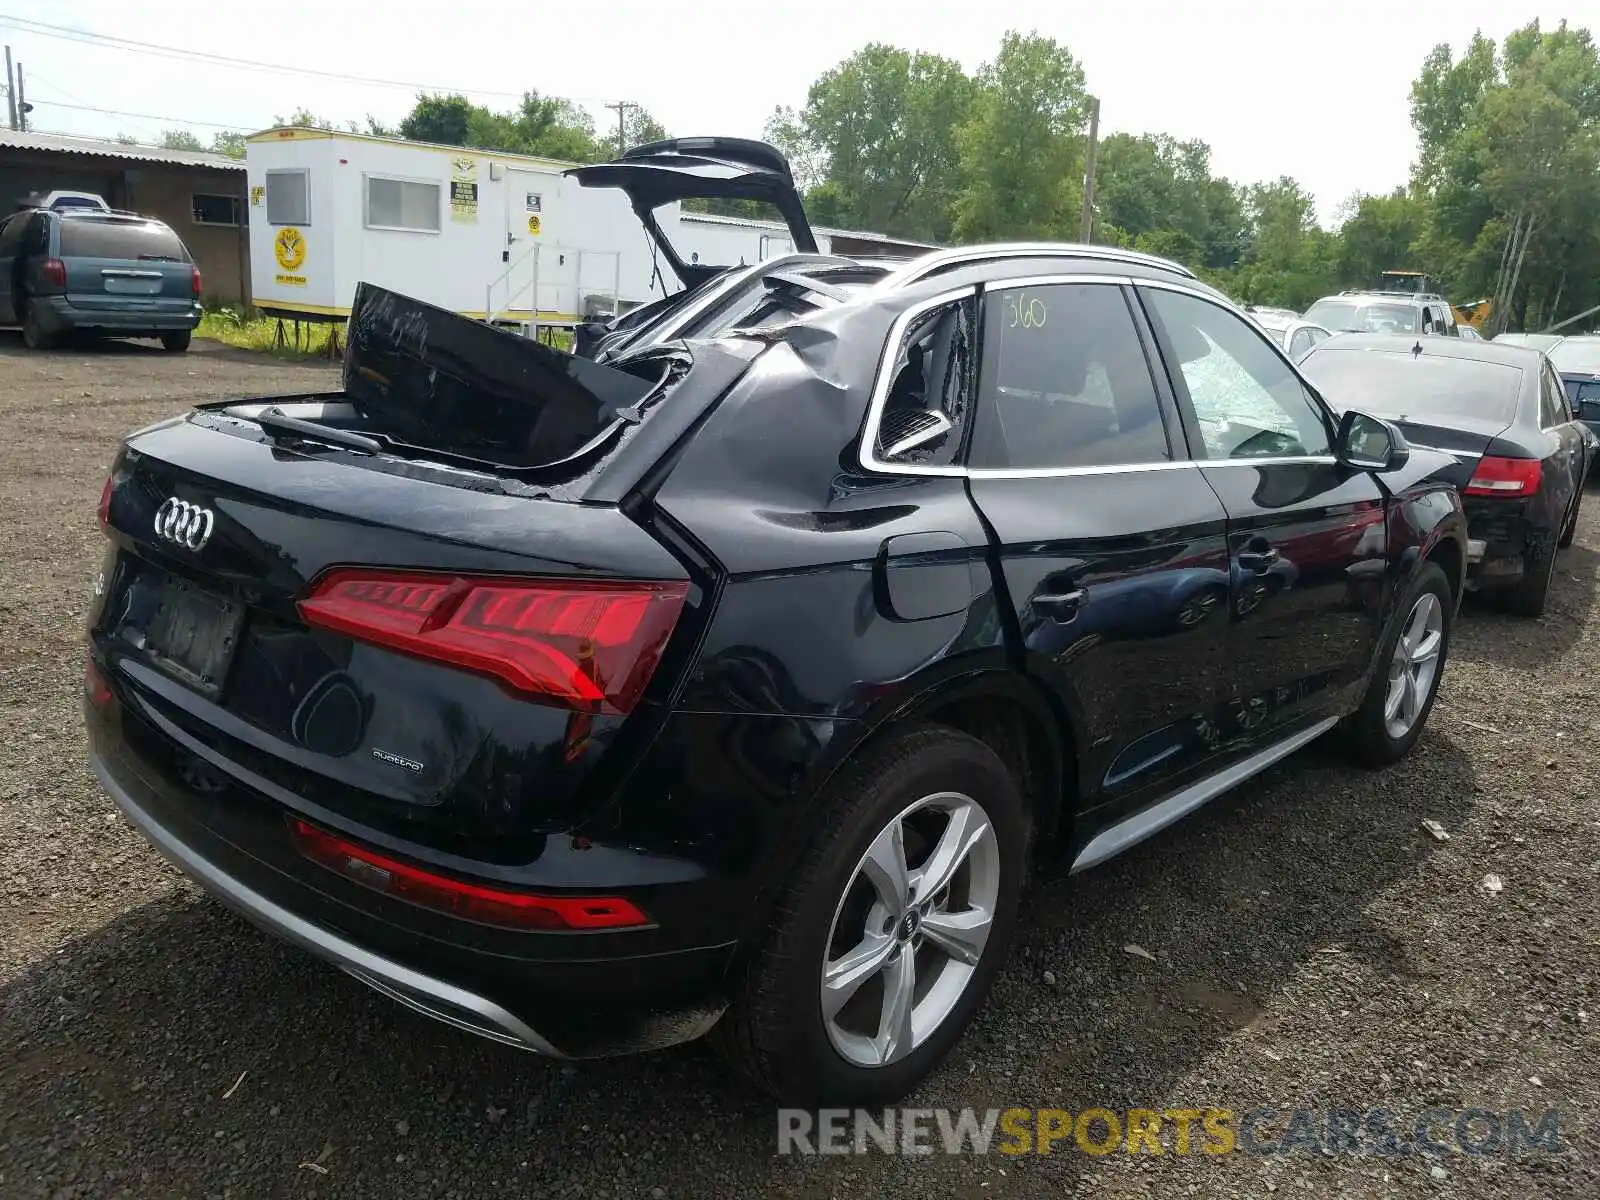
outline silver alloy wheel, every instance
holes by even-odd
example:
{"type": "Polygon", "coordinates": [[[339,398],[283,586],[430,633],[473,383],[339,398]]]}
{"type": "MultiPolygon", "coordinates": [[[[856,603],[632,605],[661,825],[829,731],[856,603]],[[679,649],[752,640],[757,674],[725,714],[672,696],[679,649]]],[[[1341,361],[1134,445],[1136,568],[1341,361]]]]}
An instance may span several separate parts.
{"type": "Polygon", "coordinates": [[[1443,646],[1444,612],[1438,597],[1433,592],[1425,592],[1417,599],[1405,623],[1388,668],[1388,685],[1384,709],[1385,724],[1389,736],[1397,740],[1406,736],[1417,722],[1432,692],[1438,678],[1439,656],[1443,646]]]}
{"type": "Polygon", "coordinates": [[[945,792],[925,796],[908,806],[881,830],[859,861],[836,907],[823,957],[820,1008],[834,1050],[857,1067],[881,1067],[901,1060],[941,1027],[965,993],[983,953],[993,924],[1000,886],[1000,847],[987,813],[977,801],[961,793],[945,792]]]}

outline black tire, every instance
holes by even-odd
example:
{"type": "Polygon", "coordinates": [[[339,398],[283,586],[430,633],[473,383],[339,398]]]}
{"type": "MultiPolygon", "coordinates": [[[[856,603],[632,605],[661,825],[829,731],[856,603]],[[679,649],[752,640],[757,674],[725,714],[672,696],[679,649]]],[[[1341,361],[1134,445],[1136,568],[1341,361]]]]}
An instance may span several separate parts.
{"type": "Polygon", "coordinates": [[[1513,615],[1530,618],[1540,617],[1545,610],[1556,558],[1556,540],[1546,538],[1524,555],[1524,572],[1518,582],[1505,590],[1501,598],[1503,606],[1513,615]]]}
{"type": "Polygon", "coordinates": [[[22,341],[29,350],[47,350],[52,345],[53,339],[45,330],[40,320],[38,307],[30,300],[24,300],[22,315],[22,341]]]}
{"type": "Polygon", "coordinates": [[[1347,719],[1344,732],[1347,749],[1356,762],[1369,767],[1384,767],[1402,758],[1422,735],[1447,663],[1457,605],[1443,570],[1433,562],[1423,562],[1399,603],[1381,641],[1371,683],[1360,707],[1347,719]],[[1423,596],[1430,593],[1439,603],[1442,616],[1442,636],[1435,670],[1419,713],[1405,733],[1397,737],[1390,729],[1385,710],[1391,681],[1390,666],[1399,643],[1423,596]]]}
{"type": "Polygon", "coordinates": [[[164,349],[169,352],[180,353],[187,351],[191,343],[192,333],[188,330],[179,331],[160,334],[160,340],[164,349]]]}
{"type": "Polygon", "coordinates": [[[1557,542],[1558,548],[1566,548],[1571,546],[1574,540],[1583,497],[1583,481],[1580,480],[1572,505],[1571,510],[1557,542]]]}
{"type": "Polygon", "coordinates": [[[983,1001],[1009,949],[1029,855],[1031,818],[1016,778],[991,748],[964,733],[940,726],[920,726],[897,733],[868,752],[831,785],[819,800],[820,828],[790,882],[765,939],[743,969],[730,1010],[716,1027],[714,1040],[732,1065],[755,1085],[789,1105],[885,1103],[906,1095],[948,1054],[983,1001]],[[999,886],[989,935],[958,999],[942,1022],[905,1056],[884,1066],[858,1066],[836,1050],[824,1020],[821,996],[824,959],[859,865],[877,836],[920,799],[941,793],[959,793],[979,802],[996,837],[999,886]]]}

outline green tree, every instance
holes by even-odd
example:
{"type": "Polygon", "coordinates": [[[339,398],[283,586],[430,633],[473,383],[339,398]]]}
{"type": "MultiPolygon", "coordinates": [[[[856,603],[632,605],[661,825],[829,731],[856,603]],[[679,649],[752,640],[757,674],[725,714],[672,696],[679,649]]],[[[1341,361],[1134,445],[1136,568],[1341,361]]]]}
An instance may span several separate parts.
{"type": "Polygon", "coordinates": [[[212,144],[210,148],[212,152],[222,154],[235,159],[244,159],[246,155],[246,139],[244,134],[233,132],[220,132],[213,135],[212,144]]]}
{"type": "Polygon", "coordinates": [[[334,124],[331,120],[317,116],[303,106],[298,106],[289,117],[279,116],[275,118],[275,125],[282,127],[292,127],[329,130],[334,130],[334,124]]]}
{"type": "Polygon", "coordinates": [[[1419,158],[1413,182],[1427,205],[1427,216],[1415,246],[1430,272],[1440,276],[1453,293],[1493,297],[1492,327],[1541,325],[1600,301],[1600,144],[1600,59],[1590,32],[1561,25],[1548,33],[1534,22],[1508,36],[1499,55],[1488,40],[1476,37],[1459,63],[1441,46],[1429,55],[1412,89],[1412,121],[1418,132],[1419,158]]]}
{"type": "Polygon", "coordinates": [[[996,59],[980,68],[971,114],[955,133],[964,180],[953,210],[953,233],[964,241],[999,238],[1075,236],[1081,207],[1087,108],[1084,71],[1066,47],[1044,36],[1006,32],[996,59]]]}
{"type": "Polygon", "coordinates": [[[1413,269],[1414,247],[1423,233],[1427,214],[1424,203],[1402,187],[1385,196],[1359,195],[1352,198],[1340,228],[1338,269],[1341,282],[1358,286],[1375,286],[1384,270],[1413,269]]]}
{"type": "Polygon", "coordinates": [[[1096,192],[1096,237],[1128,242],[1137,248],[1215,270],[1235,266],[1242,252],[1246,223],[1238,191],[1230,182],[1210,174],[1210,148],[1202,141],[1179,142],[1166,135],[1115,133],[1103,139],[1099,149],[1096,192]]]}
{"type": "Polygon", "coordinates": [[[822,75],[812,85],[803,111],[778,109],[768,123],[768,135],[797,165],[802,187],[828,183],[831,213],[843,224],[904,235],[947,237],[960,160],[953,131],[967,117],[975,85],[953,60],[873,42],[822,75]]]}
{"type": "Polygon", "coordinates": [[[160,138],[159,145],[164,149],[201,151],[206,148],[199,137],[189,130],[183,129],[169,129],[163,131],[160,138]]]}
{"type": "Polygon", "coordinates": [[[603,147],[596,139],[592,116],[569,101],[528,90],[515,110],[498,113],[461,95],[422,94],[398,127],[399,136],[412,140],[484,150],[533,155],[574,162],[590,162],[603,155],[603,147]]]}

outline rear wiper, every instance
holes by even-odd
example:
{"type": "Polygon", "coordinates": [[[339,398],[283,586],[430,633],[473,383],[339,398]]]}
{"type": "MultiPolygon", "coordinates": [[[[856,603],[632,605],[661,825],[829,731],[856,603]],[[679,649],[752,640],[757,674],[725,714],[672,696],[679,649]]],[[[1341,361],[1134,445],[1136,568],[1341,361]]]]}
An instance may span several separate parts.
{"type": "Polygon", "coordinates": [[[144,261],[178,262],[183,261],[176,256],[161,254],[140,254],[137,259],[144,261]]]}
{"type": "Polygon", "coordinates": [[[329,445],[342,447],[373,455],[383,454],[386,448],[375,439],[351,432],[288,416],[275,405],[262,410],[255,418],[256,422],[266,430],[294,435],[329,445]]]}

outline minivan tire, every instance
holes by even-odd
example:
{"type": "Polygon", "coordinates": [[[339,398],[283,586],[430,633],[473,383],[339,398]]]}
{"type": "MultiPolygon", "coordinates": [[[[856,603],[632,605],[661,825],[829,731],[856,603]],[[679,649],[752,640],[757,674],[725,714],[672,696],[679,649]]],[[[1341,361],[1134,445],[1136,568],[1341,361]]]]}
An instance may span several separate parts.
{"type": "MultiPolygon", "coordinates": [[[[871,1105],[903,1097],[947,1056],[984,1000],[1006,955],[1014,929],[1029,855],[1031,817],[1016,776],[988,745],[953,728],[922,724],[891,735],[849,767],[818,799],[819,827],[771,921],[764,940],[741,971],[730,1008],[714,1030],[713,1040],[737,1072],[785,1104],[871,1105]],[[895,823],[935,797],[972,798],[994,834],[995,845],[982,851],[984,871],[997,867],[998,884],[988,936],[952,1007],[910,1052],[884,1065],[863,1066],[849,1060],[837,1046],[823,1011],[822,988],[825,961],[835,954],[835,934],[855,935],[843,925],[870,846],[895,823]]],[[[903,944],[918,972],[949,969],[932,933],[925,947],[919,938],[903,944]]],[[[890,977],[886,966],[860,986],[884,995],[890,977]]],[[[906,848],[913,879],[924,862],[916,847],[906,848]]],[[[859,995],[870,1023],[873,996],[859,995]]],[[[969,871],[978,871],[979,849],[973,849],[969,871]]],[[[891,914],[888,923],[897,938],[902,927],[891,914]]]]}
{"type": "Polygon", "coordinates": [[[160,334],[160,340],[164,349],[169,352],[180,353],[187,351],[191,344],[192,332],[187,330],[172,332],[160,334]]]}
{"type": "Polygon", "coordinates": [[[22,341],[29,350],[44,350],[49,348],[54,340],[45,330],[40,320],[38,306],[31,300],[23,300],[22,322],[22,341]]]}

